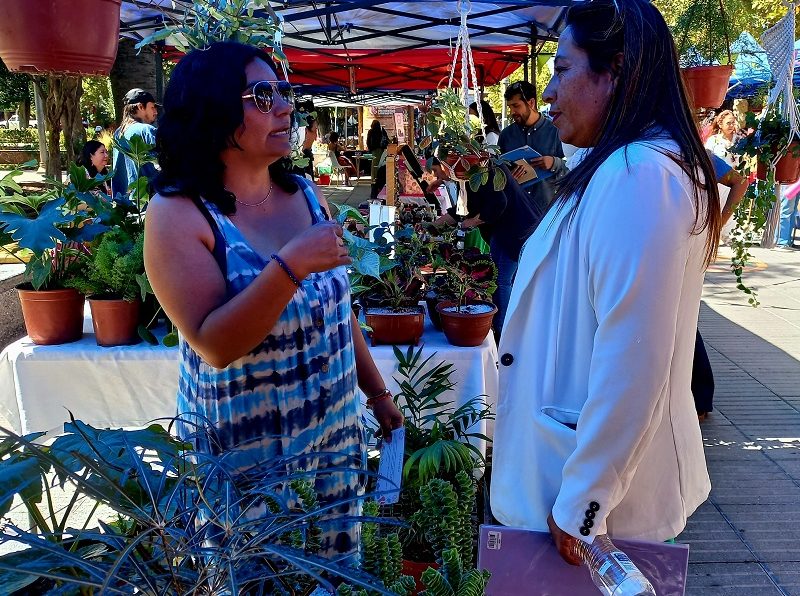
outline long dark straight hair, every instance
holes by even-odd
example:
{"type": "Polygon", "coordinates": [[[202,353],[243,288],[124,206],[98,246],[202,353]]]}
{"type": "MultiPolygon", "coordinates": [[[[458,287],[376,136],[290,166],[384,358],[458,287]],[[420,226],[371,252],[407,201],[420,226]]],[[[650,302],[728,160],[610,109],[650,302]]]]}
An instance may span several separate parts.
{"type": "MultiPolygon", "coordinates": [[[[194,50],[180,60],[171,77],[164,96],[164,114],[161,118],[156,135],[156,149],[161,170],[153,185],[156,191],[165,196],[182,195],[192,198],[202,197],[216,204],[225,215],[235,213],[235,196],[224,187],[223,178],[225,166],[219,154],[227,147],[238,147],[233,136],[244,121],[244,109],[241,97],[247,83],[245,67],[256,59],[262,60],[277,73],[280,73],[270,56],[258,48],[234,42],[217,42],[203,50],[194,50]]],[[[294,193],[299,189],[293,177],[289,175],[291,160],[282,159],[269,165],[269,171],[275,184],[287,192],[294,193]]]]}
{"type": "Polygon", "coordinates": [[[714,169],[700,138],[680,75],[678,57],[671,34],[660,12],[647,0],[597,0],[573,5],[568,11],[566,21],[576,45],[587,52],[590,68],[597,73],[611,72],[613,59],[621,52],[623,60],[605,122],[597,134],[593,148],[582,162],[562,179],[557,189],[555,203],[563,205],[573,196],[580,200],[594,174],[603,162],[618,149],[634,142],[652,140],[665,136],[670,137],[678,146],[677,153],[665,153],[680,165],[693,184],[696,215],[693,233],[700,233],[707,229],[706,265],[715,259],[721,225],[721,213],[714,169]]]}

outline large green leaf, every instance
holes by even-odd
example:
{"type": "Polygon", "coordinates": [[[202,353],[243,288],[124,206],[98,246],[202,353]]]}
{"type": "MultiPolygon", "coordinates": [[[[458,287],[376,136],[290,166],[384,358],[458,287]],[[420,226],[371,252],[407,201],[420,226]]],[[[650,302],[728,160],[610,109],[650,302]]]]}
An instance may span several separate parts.
{"type": "Polygon", "coordinates": [[[0,466],[0,518],[10,511],[11,504],[15,495],[24,493],[25,497],[36,500],[36,493],[41,494],[41,467],[35,458],[12,458],[4,460],[0,466]]]}
{"type": "Polygon", "coordinates": [[[62,208],[65,204],[64,198],[58,198],[47,202],[37,216],[33,219],[11,213],[0,213],[0,222],[6,230],[12,232],[12,238],[19,243],[20,248],[27,248],[40,255],[47,250],[55,247],[56,240],[67,241],[66,235],[56,226],[70,223],[75,219],[75,215],[70,213],[63,213],[62,208]]]}

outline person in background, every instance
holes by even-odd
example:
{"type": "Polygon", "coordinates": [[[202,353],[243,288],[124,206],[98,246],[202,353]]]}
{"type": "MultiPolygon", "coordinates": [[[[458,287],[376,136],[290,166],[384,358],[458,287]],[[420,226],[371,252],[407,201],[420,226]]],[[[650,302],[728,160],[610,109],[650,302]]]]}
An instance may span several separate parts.
{"type": "MultiPolygon", "coordinates": [[[[535,88],[529,82],[519,81],[510,85],[504,94],[513,121],[500,133],[498,144],[502,153],[528,145],[542,156],[530,161],[533,166],[553,172],[554,176],[526,187],[526,191],[540,213],[546,211],[552,201],[555,191],[554,183],[568,171],[563,158],[562,145],[552,121],[537,110],[535,88]]],[[[519,176],[522,172],[520,168],[514,171],[514,176],[519,176]]]]}
{"type": "Polygon", "coordinates": [[[500,523],[550,532],[562,557],[571,564],[581,563],[575,553],[576,540],[591,543],[597,535],[658,541],[672,539],[684,528],[688,516],[707,498],[710,488],[702,438],[692,402],[691,371],[704,271],[715,256],[721,222],[721,209],[713,167],[699,137],[681,79],[674,42],[660,11],[648,0],[596,0],[569,7],[555,57],[554,74],[543,94],[562,142],[591,150],[560,182],[553,204],[523,248],[500,342],[500,372],[491,491],[491,510],[500,523]]]}
{"type": "MultiPolygon", "coordinates": [[[[507,167],[502,166],[507,178],[505,187],[501,190],[494,190],[491,174],[488,182],[474,191],[466,184],[468,214],[463,217],[457,215],[455,205],[434,222],[435,226],[445,225],[452,226],[460,225],[463,230],[478,228],[485,242],[489,245],[492,258],[497,268],[497,287],[493,296],[493,301],[498,309],[493,321],[496,340],[500,338],[512,289],[512,283],[518,267],[519,256],[523,245],[542,219],[543,214],[529,198],[527,194],[512,177],[507,167]]],[[[436,180],[427,188],[431,192],[448,178],[441,165],[435,161],[432,167],[436,180]]]]}
{"type": "MultiPolygon", "coordinates": [[[[86,171],[89,178],[94,178],[100,175],[104,176],[108,175],[109,154],[105,145],[99,141],[95,140],[90,140],[85,143],[82,149],[79,159],[79,165],[82,165],[86,171]]],[[[108,181],[105,181],[103,187],[105,194],[110,195],[111,191],[108,181]]]]}
{"type": "MultiPolygon", "coordinates": [[[[480,100],[484,126],[483,131],[483,144],[489,146],[494,146],[498,145],[500,130],[496,116],[493,111],[490,104],[484,100],[480,100]]],[[[477,102],[472,102],[469,106],[469,114],[478,118],[477,102]]]]}
{"type": "MultiPolygon", "coordinates": [[[[153,125],[158,116],[158,105],[152,95],[148,92],[138,88],[134,88],[124,95],[123,102],[123,117],[119,128],[115,131],[113,136],[116,142],[122,139],[130,141],[134,135],[139,135],[146,144],[155,145],[155,135],[156,129],[153,125]]],[[[136,163],[130,158],[126,156],[115,147],[113,151],[113,165],[112,190],[114,194],[127,194],[129,186],[137,179],[138,175],[142,175],[152,180],[156,174],[155,165],[147,163],[142,166],[141,171],[137,171],[136,163]]]]}
{"type": "Polygon", "coordinates": [[[313,145],[318,139],[318,120],[309,114],[306,119],[305,135],[302,146],[302,153],[305,158],[309,160],[307,166],[303,169],[303,173],[310,175],[311,179],[314,180],[314,164],[313,145]]]}
{"type": "MultiPolygon", "coordinates": [[[[303,177],[290,175],[284,163],[291,150],[293,91],[268,54],[254,47],[232,42],[216,42],[206,49],[189,52],[176,66],[165,93],[165,112],[156,139],[161,170],[153,184],[156,193],[147,207],[145,226],[145,267],[157,299],[180,332],[178,414],[213,426],[215,441],[182,422],[178,432],[198,449],[217,455],[224,452],[233,474],[244,474],[254,466],[284,456],[298,456],[297,465],[317,474],[311,480],[323,503],[358,496],[363,489],[360,470],[365,460],[365,440],[358,387],[362,390],[385,437],[404,422],[377,369],[351,309],[347,267],[352,261],[342,240],[343,228],[325,217],[329,207],[317,188],[303,177]],[[324,468],[341,466],[349,470],[325,474],[324,468]],[[322,458],[319,453],[341,453],[342,457],[322,458]]],[[[322,555],[330,557],[357,553],[357,525],[351,520],[323,526],[322,555]]],[[[336,510],[357,516],[360,506],[355,499],[336,510]]],[[[258,511],[247,511],[247,517],[258,519],[258,511]]]]}
{"type": "Polygon", "coordinates": [[[732,167],[736,167],[737,163],[735,157],[730,151],[732,146],[739,139],[737,120],[732,110],[723,110],[713,119],[710,132],[712,132],[705,142],[705,147],[722,159],[732,167]]]}
{"type": "Polygon", "coordinates": [[[336,131],[329,133],[329,139],[328,146],[329,152],[332,152],[337,161],[338,164],[345,167],[345,183],[349,186],[351,177],[358,177],[358,173],[355,166],[351,160],[342,153],[343,147],[339,140],[339,135],[336,131]]]}
{"type": "Polygon", "coordinates": [[[383,151],[388,147],[389,143],[388,135],[378,120],[373,120],[367,135],[366,142],[367,150],[371,153],[375,159],[379,159],[383,151]]]}

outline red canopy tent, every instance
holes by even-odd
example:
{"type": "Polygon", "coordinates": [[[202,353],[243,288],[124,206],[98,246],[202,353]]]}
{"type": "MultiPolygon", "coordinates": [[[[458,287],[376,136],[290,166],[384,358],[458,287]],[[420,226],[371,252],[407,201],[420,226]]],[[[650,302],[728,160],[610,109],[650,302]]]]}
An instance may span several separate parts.
{"type": "MultiPolygon", "coordinates": [[[[361,89],[412,90],[427,90],[445,86],[448,80],[452,58],[450,48],[438,48],[426,49],[401,49],[394,51],[363,49],[326,49],[284,48],[291,67],[290,81],[296,84],[308,84],[349,89],[352,94],[361,89]]],[[[524,44],[473,48],[473,55],[479,80],[486,86],[495,84],[515,70],[528,56],[528,47],[524,44]]],[[[457,76],[454,84],[458,85],[461,78],[457,76]]],[[[460,62],[456,69],[460,73],[460,62]]]]}

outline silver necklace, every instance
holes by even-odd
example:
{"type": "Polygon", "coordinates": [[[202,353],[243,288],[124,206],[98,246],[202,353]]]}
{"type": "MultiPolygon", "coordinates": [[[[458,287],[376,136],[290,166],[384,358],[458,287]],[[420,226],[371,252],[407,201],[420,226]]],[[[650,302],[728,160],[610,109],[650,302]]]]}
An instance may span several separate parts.
{"type": "Polygon", "coordinates": [[[250,207],[256,207],[261,205],[267,201],[271,195],[273,188],[273,184],[271,180],[269,188],[266,194],[262,200],[257,203],[253,204],[248,203],[235,198],[235,202],[250,207]]]}

